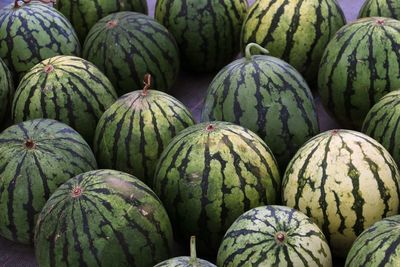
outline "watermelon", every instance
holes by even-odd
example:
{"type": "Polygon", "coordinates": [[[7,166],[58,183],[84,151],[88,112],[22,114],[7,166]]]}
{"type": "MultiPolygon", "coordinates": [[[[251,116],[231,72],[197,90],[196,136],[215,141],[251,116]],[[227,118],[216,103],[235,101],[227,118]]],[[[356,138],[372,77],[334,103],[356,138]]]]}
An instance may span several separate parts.
{"type": "Polygon", "coordinates": [[[366,0],[363,5],[359,13],[359,18],[368,17],[387,17],[395,19],[400,19],[400,2],[396,0],[366,0]]]}
{"type": "Polygon", "coordinates": [[[309,141],[299,150],[290,163],[287,169],[282,182],[283,200],[284,205],[297,209],[313,219],[322,230],[329,242],[333,254],[344,259],[356,237],[371,225],[380,219],[399,213],[400,204],[400,176],[396,163],[384,147],[373,139],[361,133],[349,130],[332,130],[320,134],[309,141]]]}
{"type": "Polygon", "coordinates": [[[374,104],[387,93],[400,87],[400,79],[398,75],[400,67],[400,21],[393,19],[376,17],[360,19],[340,29],[325,50],[321,63],[318,80],[321,101],[330,113],[346,128],[360,129],[367,113],[374,104]]]}
{"type": "Polygon", "coordinates": [[[69,180],[57,189],[48,201],[39,216],[35,232],[35,254],[39,266],[130,266],[143,267],[152,266],[156,263],[170,257],[172,249],[172,228],[167,214],[160,201],[151,189],[135,177],[125,173],[112,170],[97,170],[81,174],[69,180]]]}
{"type": "Polygon", "coordinates": [[[271,205],[251,209],[239,217],[231,226],[226,233],[220,247],[218,252],[217,263],[218,267],[255,266],[316,266],[327,267],[332,266],[332,259],[330,249],[323,233],[311,219],[302,213],[294,209],[282,206],[278,206],[271,205]]]}
{"type": "Polygon", "coordinates": [[[198,242],[199,254],[205,258],[214,257],[224,234],[234,220],[244,212],[254,207],[267,204],[275,204],[280,197],[280,185],[281,181],[277,164],[272,153],[266,144],[254,133],[242,127],[226,122],[211,122],[198,124],[185,129],[173,139],[163,152],[158,162],[154,177],[153,188],[164,204],[174,226],[177,239],[187,240],[192,235],[196,235],[198,242]]]}
{"type": "Polygon", "coordinates": [[[0,122],[2,122],[8,115],[11,104],[12,99],[14,92],[14,85],[12,75],[9,69],[3,60],[0,57],[0,122]]]}
{"type": "Polygon", "coordinates": [[[100,119],[95,132],[94,145],[94,151],[97,157],[99,164],[102,168],[108,168],[127,172],[135,176],[150,185],[153,176],[157,161],[164,149],[172,139],[182,130],[194,124],[195,122],[193,117],[189,110],[179,101],[173,97],[157,90],[150,90],[151,86],[151,75],[145,76],[145,86],[143,90],[126,94],[119,99],[104,113],[100,119]]]}
{"type": "Polygon", "coordinates": [[[389,217],[375,223],[361,234],[354,243],[346,259],[345,267],[356,267],[392,266],[398,266],[400,259],[400,215],[389,217]]]}
{"type": "Polygon", "coordinates": [[[208,72],[220,69],[234,58],[239,53],[240,35],[241,27],[247,11],[247,0],[227,0],[223,1],[203,0],[158,0],[156,4],[155,13],[156,20],[163,24],[175,37],[179,47],[183,64],[186,69],[201,72],[208,72]]]}
{"type": "Polygon", "coordinates": [[[400,166],[400,97],[400,91],[396,90],[387,94],[376,103],[368,113],[364,121],[362,128],[362,132],[368,135],[376,140],[388,150],[397,163],[398,166],[400,166]]]}
{"type": "Polygon", "coordinates": [[[202,121],[222,120],[236,123],[257,133],[271,149],[279,164],[280,169],[284,171],[289,161],[299,148],[309,139],[319,133],[317,114],[312,94],[305,80],[292,66],[277,58],[269,56],[253,55],[251,49],[268,52],[257,44],[252,43],[247,46],[245,58],[238,59],[221,70],[210,84],[202,111],[202,121]]]}
{"type": "Polygon", "coordinates": [[[12,118],[14,122],[19,122],[36,118],[49,118],[64,122],[75,129],[91,144],[92,144],[94,134],[97,123],[104,111],[112,104],[116,101],[117,95],[112,85],[105,75],[89,62],[83,59],[72,56],[58,56],[45,60],[35,66],[23,77],[16,91],[12,105],[12,118]]]}
{"type": "Polygon", "coordinates": [[[195,236],[192,236],[190,242],[190,253],[191,253],[190,257],[185,256],[177,257],[161,262],[154,266],[155,267],[216,267],[215,265],[205,260],[199,259],[197,257],[195,238],[195,236]]]}
{"type": "Polygon", "coordinates": [[[317,79],[318,67],[325,48],[328,43],[334,35],[346,22],[343,12],[338,4],[335,0],[261,0],[255,2],[249,11],[247,16],[243,24],[241,39],[242,50],[244,50],[247,44],[254,42],[261,45],[270,51],[271,55],[282,59],[297,69],[306,79],[313,89],[317,79]]]}
{"type": "Polygon", "coordinates": [[[74,55],[79,56],[81,52],[80,43],[71,23],[59,12],[51,6],[43,4],[39,1],[19,1],[15,0],[15,3],[10,4],[0,10],[0,56],[8,66],[14,75],[14,79],[18,80],[35,65],[45,59],[58,55],[74,55]]]}
{"type": "Polygon", "coordinates": [[[95,158],[89,146],[79,134],[69,126],[51,119],[37,119],[13,125],[0,133],[0,231],[0,235],[10,240],[25,244],[33,244],[34,229],[38,215],[52,193],[63,183],[74,176],[97,168],[95,158]]]}
{"type": "Polygon", "coordinates": [[[69,0],[57,0],[55,3],[55,8],[57,9],[69,19],[76,30],[78,36],[82,43],[83,43],[89,31],[93,26],[96,23],[102,18],[112,13],[123,11],[134,11],[146,14],[148,13],[148,9],[146,0],[93,0],[89,1],[85,0],[77,0],[73,1],[69,0]]]}
{"type": "Polygon", "coordinates": [[[83,56],[102,70],[111,81],[116,89],[119,95],[142,89],[142,79],[146,73],[151,74],[154,80],[154,87],[161,91],[167,92],[171,89],[177,78],[180,66],[178,50],[174,37],[170,34],[166,28],[153,19],[148,16],[134,12],[125,11],[112,14],[102,19],[97,23],[93,27],[88,34],[83,50],[83,56]]]}

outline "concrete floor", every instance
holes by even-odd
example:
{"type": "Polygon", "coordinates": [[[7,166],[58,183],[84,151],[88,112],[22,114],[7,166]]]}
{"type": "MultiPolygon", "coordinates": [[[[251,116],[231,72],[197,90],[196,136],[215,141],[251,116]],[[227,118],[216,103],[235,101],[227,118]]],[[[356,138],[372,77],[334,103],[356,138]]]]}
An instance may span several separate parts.
{"type": "MultiPolygon", "coordinates": [[[[203,75],[183,73],[175,87],[174,95],[190,108],[198,119],[206,89],[214,74],[203,75]]],[[[36,266],[33,250],[29,247],[21,246],[0,238],[0,267],[25,267],[36,266]]],[[[364,0],[338,0],[345,13],[348,21],[353,21],[356,17],[364,0]]],[[[325,130],[337,127],[337,125],[325,112],[317,97],[317,105],[319,113],[319,117],[322,130],[325,130]]],[[[148,0],[150,15],[154,13],[155,0],[148,0]]],[[[15,1],[13,0],[0,0],[0,7],[15,1]]],[[[248,0],[252,4],[255,0],[248,0]]]]}

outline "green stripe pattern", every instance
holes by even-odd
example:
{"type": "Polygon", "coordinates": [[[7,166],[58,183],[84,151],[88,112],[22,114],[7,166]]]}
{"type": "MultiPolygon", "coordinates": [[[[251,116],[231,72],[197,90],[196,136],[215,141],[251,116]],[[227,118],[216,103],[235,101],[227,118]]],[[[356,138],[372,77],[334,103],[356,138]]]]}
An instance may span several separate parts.
{"type": "Polygon", "coordinates": [[[9,69],[3,60],[0,57],[0,122],[2,122],[9,114],[11,104],[14,93],[14,85],[12,75],[9,69]]]}
{"type": "Polygon", "coordinates": [[[15,75],[14,79],[19,80],[28,71],[34,66],[43,60],[58,55],[72,55],[79,56],[81,52],[80,43],[71,23],[59,12],[48,5],[42,4],[38,1],[32,1],[31,3],[25,4],[21,4],[21,7],[15,8],[13,3],[0,10],[0,56],[8,66],[11,72],[15,75]]]}
{"type": "Polygon", "coordinates": [[[254,266],[312,266],[327,267],[332,266],[332,259],[329,247],[323,233],[311,219],[302,213],[294,209],[282,206],[265,206],[252,209],[242,215],[234,222],[225,235],[218,252],[217,265],[221,267],[254,266]]]}
{"type": "Polygon", "coordinates": [[[400,177],[396,163],[384,147],[373,139],[361,133],[348,130],[331,130],[323,133],[313,138],[302,147],[291,161],[287,169],[282,182],[283,192],[283,201],[284,205],[298,209],[313,219],[322,230],[329,241],[332,252],[336,256],[345,258],[352,244],[358,235],[372,224],[381,219],[399,213],[400,177]]]}
{"type": "Polygon", "coordinates": [[[269,148],[256,134],[242,127],[226,122],[213,122],[197,124],[186,129],[173,139],[162,154],[157,166],[154,178],[153,188],[164,204],[176,230],[177,237],[187,241],[192,234],[196,236],[200,255],[207,256],[215,256],[220,242],[225,232],[234,220],[244,212],[254,207],[266,204],[275,204],[280,197],[280,186],[281,182],[277,164],[269,148]]]}
{"type": "Polygon", "coordinates": [[[400,167],[400,91],[396,90],[386,95],[374,105],[367,115],[363,123],[362,132],[368,135],[376,140],[386,148],[390,153],[400,167]]]}
{"type": "Polygon", "coordinates": [[[88,33],[95,23],[97,23],[102,18],[112,13],[123,11],[133,11],[148,14],[148,9],[146,0],[93,0],[89,1],[85,0],[57,0],[54,7],[57,9],[68,18],[76,30],[78,36],[82,43],[83,43],[88,33]]]}
{"type": "Polygon", "coordinates": [[[400,21],[392,19],[376,17],[361,19],[345,26],[338,31],[334,39],[330,42],[325,51],[321,62],[318,81],[321,100],[324,105],[345,128],[360,129],[367,113],[374,104],[387,93],[400,87],[400,80],[398,76],[400,69],[400,21]]]}
{"type": "Polygon", "coordinates": [[[173,97],[162,92],[154,90],[147,91],[136,91],[123,96],[108,109],[101,118],[97,126],[94,142],[94,150],[101,167],[119,170],[132,174],[148,184],[150,183],[153,177],[157,161],[161,154],[172,138],[176,136],[179,132],[195,123],[194,119],[189,110],[179,101],[173,97]]]}
{"type": "Polygon", "coordinates": [[[282,59],[297,69],[306,79],[313,88],[317,77],[319,63],[326,46],[339,28],[345,25],[346,21],[343,13],[336,0],[264,0],[255,2],[249,11],[243,25],[241,41],[243,51],[247,43],[258,43],[270,51],[271,55],[282,59]]]}
{"type": "Polygon", "coordinates": [[[346,259],[345,267],[364,267],[387,266],[387,267],[394,266],[398,266],[400,261],[400,215],[389,217],[375,223],[361,234],[354,243],[346,259]]]}
{"type": "Polygon", "coordinates": [[[240,125],[253,131],[259,135],[271,149],[283,171],[292,157],[307,140],[319,133],[317,114],[312,94],[306,82],[296,70],[288,64],[280,59],[268,56],[253,56],[249,59],[243,58],[235,61],[220,71],[210,84],[202,111],[202,121],[218,120],[229,121],[240,125]]]}
{"type": "Polygon", "coordinates": [[[396,0],[366,0],[363,5],[359,13],[359,18],[368,17],[387,17],[395,19],[400,19],[400,2],[396,0]]]}
{"type": "Polygon", "coordinates": [[[154,87],[161,91],[169,91],[176,81],[179,71],[180,65],[178,48],[174,38],[166,28],[148,16],[138,13],[125,11],[112,14],[102,19],[92,27],[84,44],[83,56],[102,70],[111,81],[119,94],[120,95],[137,90],[143,89],[143,78],[148,72],[154,78],[154,87]]]}
{"type": "Polygon", "coordinates": [[[35,247],[36,256],[39,266],[126,266],[147,267],[170,257],[172,246],[172,228],[167,214],[160,201],[151,189],[135,177],[124,173],[112,170],[96,170],[79,175],[69,180],[58,189],[51,197],[40,214],[35,232],[35,247]]]}
{"type": "Polygon", "coordinates": [[[247,0],[227,0],[223,1],[205,0],[158,0],[155,9],[155,16],[156,20],[163,24],[174,36],[179,46],[183,65],[187,68],[200,72],[207,72],[217,70],[229,63],[239,53],[240,35],[241,27],[247,11],[247,0]]]}
{"type": "Polygon", "coordinates": [[[97,123],[104,111],[116,101],[117,95],[112,85],[105,75],[100,71],[91,63],[81,58],[69,56],[58,56],[45,60],[38,64],[27,73],[21,81],[16,91],[12,105],[12,118],[14,122],[19,122],[36,118],[51,118],[65,123],[76,129],[91,145],[92,143],[97,123]]]}
{"type": "Polygon", "coordinates": [[[97,168],[95,158],[89,146],[77,132],[65,124],[49,119],[38,119],[36,120],[28,121],[9,127],[0,134],[0,235],[10,240],[25,244],[33,244],[34,229],[38,215],[53,192],[63,183],[74,176],[97,168]]]}

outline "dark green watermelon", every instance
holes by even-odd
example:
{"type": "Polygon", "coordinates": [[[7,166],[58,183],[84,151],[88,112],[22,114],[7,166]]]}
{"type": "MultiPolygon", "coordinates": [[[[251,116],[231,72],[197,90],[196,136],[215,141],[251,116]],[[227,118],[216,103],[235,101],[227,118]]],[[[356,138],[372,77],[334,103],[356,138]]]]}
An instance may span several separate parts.
{"type": "Polygon", "coordinates": [[[125,266],[146,267],[151,266],[170,257],[172,252],[172,228],[167,214],[160,201],[153,191],[138,179],[128,174],[112,170],[96,170],[79,175],[69,180],[55,191],[46,204],[39,216],[35,233],[35,249],[37,261],[40,267],[55,266],[125,266]]]}
{"type": "Polygon", "coordinates": [[[58,55],[74,55],[79,56],[81,52],[80,43],[71,23],[59,12],[55,9],[48,5],[43,4],[39,1],[26,1],[29,3],[23,3],[23,1],[15,1],[15,3],[10,4],[0,10],[0,56],[8,66],[14,75],[14,79],[18,80],[28,71],[34,66],[43,60],[58,55]]]}
{"type": "Polygon", "coordinates": [[[366,0],[363,5],[359,13],[359,18],[368,17],[387,17],[395,19],[400,19],[400,1],[396,0],[366,0]]]}
{"type": "Polygon", "coordinates": [[[400,166],[400,91],[396,90],[389,93],[380,99],[371,109],[368,113],[364,121],[362,128],[362,132],[375,139],[387,149],[395,160],[398,166],[400,166]]]}
{"type": "Polygon", "coordinates": [[[86,139],[88,143],[92,144],[96,126],[98,121],[105,110],[115,102],[117,95],[112,85],[105,75],[95,66],[91,63],[81,58],[70,56],[57,56],[52,58],[45,60],[38,64],[27,73],[21,81],[16,91],[12,106],[12,118],[14,122],[19,122],[36,118],[52,118],[63,122],[69,125],[75,129],[86,139]]]}
{"type": "Polygon", "coordinates": [[[2,122],[9,113],[12,100],[14,93],[14,85],[12,75],[7,66],[1,58],[0,59],[0,122],[2,122]]]}
{"type": "Polygon", "coordinates": [[[158,163],[154,177],[153,188],[164,204],[175,228],[175,232],[178,239],[187,240],[194,234],[197,238],[200,257],[213,257],[217,252],[221,240],[226,231],[236,218],[249,209],[262,205],[276,203],[280,197],[280,177],[277,164],[268,146],[254,133],[240,126],[225,122],[213,122],[194,125],[184,130],[172,140],[162,154],[158,163]]]}
{"type": "Polygon", "coordinates": [[[192,236],[190,240],[190,257],[185,256],[177,257],[161,262],[154,266],[155,267],[215,267],[217,266],[205,260],[197,258],[196,245],[194,236],[192,236]]]}
{"type": "Polygon", "coordinates": [[[0,235],[10,240],[26,244],[33,244],[34,228],[39,214],[49,197],[59,186],[72,177],[81,173],[92,170],[97,168],[95,158],[89,146],[77,132],[65,124],[49,119],[38,119],[36,120],[28,121],[9,127],[0,134],[0,235]]]}
{"type": "Polygon", "coordinates": [[[148,9],[146,0],[76,0],[57,0],[55,3],[55,7],[68,18],[74,27],[80,40],[83,43],[89,31],[93,26],[96,23],[102,18],[112,13],[123,11],[134,11],[146,14],[148,13],[148,9]]]}
{"type": "Polygon", "coordinates": [[[146,73],[151,74],[154,80],[154,87],[161,91],[169,91],[176,81],[179,71],[180,64],[179,60],[178,49],[174,37],[170,34],[166,28],[150,17],[139,13],[126,11],[112,14],[102,19],[92,27],[88,35],[83,48],[83,56],[87,59],[95,64],[112,82],[119,95],[142,89],[143,85],[143,78],[146,73]]]}
{"type": "Polygon", "coordinates": [[[224,120],[238,124],[253,131],[259,135],[271,149],[283,172],[291,158],[304,143],[319,132],[317,113],[312,94],[305,80],[292,66],[277,58],[269,56],[253,55],[251,50],[267,51],[255,43],[247,45],[246,57],[236,60],[221,70],[213,80],[209,87],[202,112],[202,121],[224,120]]]}
{"type": "Polygon", "coordinates": [[[400,260],[400,215],[396,215],[384,219],[377,222],[363,232],[355,241],[346,259],[345,267],[356,267],[395,266],[399,266],[400,260]]]}
{"type": "Polygon", "coordinates": [[[243,24],[241,39],[242,50],[244,50],[247,44],[254,42],[268,49],[271,55],[282,59],[297,69],[305,78],[313,89],[316,84],[319,64],[323,53],[326,46],[334,35],[346,22],[344,14],[336,0],[263,0],[261,1],[256,1],[251,8],[243,24]]]}
{"type": "Polygon", "coordinates": [[[294,209],[283,206],[264,206],[252,209],[239,217],[231,226],[225,235],[218,252],[217,265],[221,267],[256,266],[305,266],[328,267],[332,266],[332,259],[330,249],[324,235],[318,226],[308,217],[302,213],[294,209]]]}
{"type": "Polygon", "coordinates": [[[98,160],[99,164],[102,168],[109,168],[127,172],[137,177],[149,185],[153,177],[157,161],[161,154],[172,138],[176,136],[179,132],[195,123],[193,116],[187,108],[179,101],[173,97],[163,92],[151,89],[151,76],[145,76],[145,89],[124,95],[108,108],[100,119],[96,129],[94,141],[94,150],[98,160]]]}
{"type": "Polygon", "coordinates": [[[367,114],[373,105],[382,97],[389,92],[400,88],[399,70],[400,66],[400,21],[388,18],[373,17],[357,20],[341,28],[327,46],[321,61],[318,80],[321,102],[343,127],[359,130],[367,114]]]}
{"type": "Polygon", "coordinates": [[[239,53],[240,33],[242,24],[247,11],[247,0],[227,0],[223,1],[205,0],[158,0],[155,9],[155,18],[167,28],[175,37],[180,50],[183,67],[193,70],[203,72],[218,70],[229,62],[239,53]]]}

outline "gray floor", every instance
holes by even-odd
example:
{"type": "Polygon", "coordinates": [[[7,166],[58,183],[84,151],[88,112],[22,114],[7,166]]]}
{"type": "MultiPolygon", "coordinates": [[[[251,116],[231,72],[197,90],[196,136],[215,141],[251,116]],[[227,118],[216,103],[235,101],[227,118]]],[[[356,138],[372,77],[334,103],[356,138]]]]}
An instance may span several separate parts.
{"type": "MultiPolygon", "coordinates": [[[[179,81],[176,86],[174,95],[187,105],[198,118],[199,116],[205,92],[209,83],[214,75],[200,75],[184,73],[181,76],[179,81]]],[[[0,267],[9,267],[22,266],[20,267],[36,266],[32,249],[28,247],[18,245],[0,238],[0,267]]],[[[338,2],[341,4],[348,20],[351,21],[355,19],[360,8],[364,0],[339,0],[338,2]]],[[[321,128],[323,130],[331,129],[337,127],[335,123],[325,112],[317,98],[317,103],[321,128]]],[[[153,14],[155,0],[148,0],[150,14],[153,14]]],[[[14,2],[14,0],[0,0],[0,8],[6,4],[14,2]]],[[[249,3],[255,2],[250,0],[249,3]]]]}

